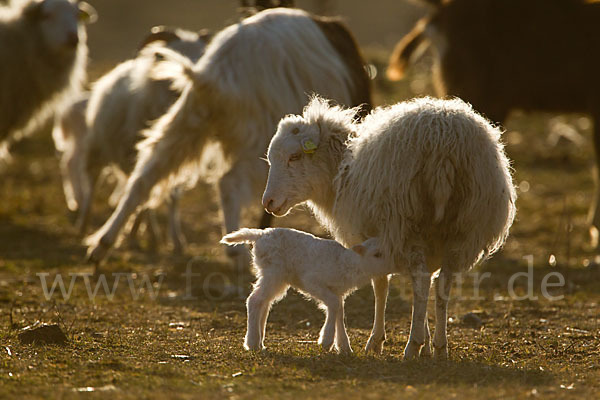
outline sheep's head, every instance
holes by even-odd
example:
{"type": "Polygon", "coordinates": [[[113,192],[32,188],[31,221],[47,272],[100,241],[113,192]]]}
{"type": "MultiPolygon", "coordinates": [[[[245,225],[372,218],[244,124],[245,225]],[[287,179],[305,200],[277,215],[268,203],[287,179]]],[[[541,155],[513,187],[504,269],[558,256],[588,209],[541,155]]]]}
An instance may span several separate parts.
{"type": "Polygon", "coordinates": [[[96,13],[93,7],[83,1],[67,0],[33,0],[26,8],[24,12],[25,17],[34,23],[38,25],[47,46],[52,50],[58,52],[75,51],[80,41],[85,41],[85,35],[84,24],[94,22],[96,18],[96,13]]]}
{"type": "Polygon", "coordinates": [[[204,29],[197,32],[189,31],[177,28],[170,28],[162,25],[153,27],[148,35],[144,39],[138,48],[138,52],[151,45],[161,44],[186,56],[194,63],[203,55],[206,46],[212,38],[212,33],[208,30],[204,29]]]}
{"type": "Polygon", "coordinates": [[[317,194],[322,193],[325,185],[330,188],[343,152],[345,140],[353,129],[352,118],[357,110],[351,109],[344,110],[336,106],[330,106],[327,101],[315,96],[305,108],[302,116],[291,115],[283,118],[280,122],[276,133],[273,137],[269,147],[267,156],[270,167],[267,184],[262,201],[266,210],[276,216],[284,216],[294,206],[308,200],[314,200],[317,194]]]}

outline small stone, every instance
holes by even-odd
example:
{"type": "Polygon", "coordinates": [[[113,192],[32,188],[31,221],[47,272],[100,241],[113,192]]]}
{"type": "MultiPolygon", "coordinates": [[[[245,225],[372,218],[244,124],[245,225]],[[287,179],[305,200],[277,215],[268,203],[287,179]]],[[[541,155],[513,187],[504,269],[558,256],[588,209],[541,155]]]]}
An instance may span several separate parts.
{"type": "Polygon", "coordinates": [[[472,312],[466,314],[461,317],[461,321],[463,325],[476,329],[480,329],[483,325],[483,321],[482,320],[479,316],[472,312]]]}
{"type": "Polygon", "coordinates": [[[55,344],[64,345],[68,340],[66,336],[59,326],[55,324],[51,325],[47,324],[43,324],[35,327],[26,327],[18,336],[21,343],[26,344],[55,344]]]}

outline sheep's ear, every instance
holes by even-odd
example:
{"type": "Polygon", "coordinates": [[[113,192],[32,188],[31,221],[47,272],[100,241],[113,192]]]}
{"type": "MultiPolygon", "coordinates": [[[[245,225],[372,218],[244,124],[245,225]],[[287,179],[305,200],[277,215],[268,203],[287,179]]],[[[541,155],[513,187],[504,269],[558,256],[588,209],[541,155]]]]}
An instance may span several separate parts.
{"type": "MultiPolygon", "coordinates": [[[[308,154],[312,154],[318,149],[320,142],[320,135],[321,131],[320,126],[309,125],[301,134],[301,138],[300,140],[303,151],[308,154]]],[[[294,131],[291,132],[294,133],[294,131]]]]}
{"type": "Polygon", "coordinates": [[[31,2],[25,7],[23,11],[23,15],[27,18],[33,20],[41,18],[42,15],[44,0],[36,0],[31,2]]]}
{"type": "Polygon", "coordinates": [[[161,26],[154,26],[149,34],[143,40],[138,47],[138,51],[142,49],[151,43],[158,41],[162,41],[166,43],[180,39],[175,31],[165,26],[159,25],[161,26]]]}
{"type": "Polygon", "coordinates": [[[366,253],[366,247],[361,244],[360,244],[352,247],[351,250],[352,250],[358,254],[362,256],[366,253]]]}
{"type": "Polygon", "coordinates": [[[198,34],[198,35],[200,39],[206,43],[207,43],[212,39],[213,35],[213,34],[210,30],[206,29],[202,29],[196,33],[198,34]]]}
{"type": "Polygon", "coordinates": [[[83,1],[78,2],[79,16],[79,20],[87,24],[93,23],[97,21],[97,13],[95,9],[90,4],[83,1]]]}

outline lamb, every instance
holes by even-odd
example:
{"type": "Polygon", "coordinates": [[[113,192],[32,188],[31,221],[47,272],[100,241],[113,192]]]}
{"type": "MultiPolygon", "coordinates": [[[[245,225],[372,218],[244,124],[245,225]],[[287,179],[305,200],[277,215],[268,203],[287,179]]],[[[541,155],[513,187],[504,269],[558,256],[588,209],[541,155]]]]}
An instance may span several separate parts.
{"type": "MultiPolygon", "coordinates": [[[[57,119],[53,133],[56,148],[61,154],[61,168],[64,190],[69,209],[79,212],[77,225],[81,233],[85,231],[90,215],[94,186],[102,170],[110,166],[120,182],[112,199],[118,200],[127,177],[131,172],[135,163],[136,145],[140,140],[140,132],[168,110],[178,97],[178,92],[170,88],[172,81],[152,79],[150,72],[156,62],[154,49],[166,47],[177,51],[192,61],[198,61],[211,35],[207,31],[193,32],[156,26],[143,41],[138,56],[120,64],[97,81],[89,95],[75,101],[66,113],[57,119]]],[[[168,190],[169,230],[176,254],[182,252],[185,240],[181,232],[177,209],[180,187],[172,185],[168,190]]],[[[149,211],[142,214],[150,217],[149,211]]],[[[155,201],[156,206],[161,202],[155,201]]]]}
{"type": "Polygon", "coordinates": [[[64,102],[80,90],[85,79],[86,73],[87,52],[85,23],[93,22],[96,17],[95,11],[89,4],[73,0],[30,0],[26,1],[14,1],[7,6],[0,6],[0,59],[3,60],[0,67],[0,108],[2,112],[0,116],[0,146],[4,157],[9,158],[9,146],[31,132],[49,117],[54,112],[63,106],[64,102]]]}
{"type": "MultiPolygon", "coordinates": [[[[263,188],[267,173],[267,166],[261,159],[280,118],[289,113],[300,112],[308,100],[307,93],[320,93],[336,100],[342,104],[355,106],[370,103],[370,83],[355,41],[347,30],[338,20],[316,17],[297,9],[275,8],[260,12],[217,33],[196,65],[167,51],[161,52],[168,60],[155,73],[176,79],[182,90],[182,94],[171,109],[146,132],[146,138],[141,144],[136,166],[128,181],[125,193],[111,217],[89,240],[88,257],[95,262],[101,261],[115,242],[123,226],[138,207],[145,202],[156,185],[177,176],[181,168],[199,160],[207,143],[218,143],[227,163],[220,170],[218,185],[226,233],[238,230],[240,210],[263,188]]],[[[243,247],[227,247],[227,253],[231,258],[243,254],[243,247]]]]}
{"type": "MultiPolygon", "coordinates": [[[[396,80],[402,77],[412,58],[429,45],[436,59],[433,73],[438,96],[457,96],[467,101],[493,121],[504,124],[511,110],[588,113],[594,120],[594,145],[596,159],[600,160],[600,71],[600,37],[597,33],[600,16],[600,2],[580,0],[427,0],[433,6],[429,15],[422,19],[397,45],[391,57],[387,73],[389,78],[396,80]]],[[[597,245],[600,226],[600,187],[596,184],[596,195],[588,215],[593,242],[597,245]]]]}
{"type": "Polygon", "coordinates": [[[341,353],[347,354],[352,352],[344,321],[344,298],[353,291],[369,282],[372,277],[380,275],[384,276],[393,272],[382,257],[376,238],[370,238],[363,243],[347,249],[334,240],[321,239],[307,233],[287,228],[273,228],[265,230],[249,229],[242,229],[224,236],[221,242],[225,244],[248,243],[255,244],[252,251],[254,272],[258,279],[247,301],[247,330],[244,347],[248,350],[264,350],[264,340],[268,315],[272,304],[284,298],[289,288],[293,287],[305,296],[314,298],[326,311],[326,320],[321,330],[318,342],[325,351],[330,351],[333,345],[341,353]]]}
{"type": "MultiPolygon", "coordinates": [[[[263,200],[265,209],[277,216],[286,215],[294,205],[305,202],[337,241],[348,247],[371,237],[379,237],[384,257],[396,266],[406,265],[413,284],[413,310],[410,337],[404,352],[405,359],[431,355],[429,330],[426,313],[432,273],[440,269],[436,284],[436,329],[433,341],[435,357],[447,358],[447,306],[453,274],[467,270],[479,261],[490,256],[503,245],[515,215],[516,192],[513,186],[509,163],[500,140],[501,132],[461,100],[418,99],[375,110],[361,122],[353,121],[354,110],[330,105],[325,99],[314,97],[301,116],[289,116],[282,119],[268,149],[269,174],[263,200]]],[[[366,351],[380,351],[385,338],[384,317],[388,280],[384,277],[373,279],[375,298],[375,322],[366,351]]]]}

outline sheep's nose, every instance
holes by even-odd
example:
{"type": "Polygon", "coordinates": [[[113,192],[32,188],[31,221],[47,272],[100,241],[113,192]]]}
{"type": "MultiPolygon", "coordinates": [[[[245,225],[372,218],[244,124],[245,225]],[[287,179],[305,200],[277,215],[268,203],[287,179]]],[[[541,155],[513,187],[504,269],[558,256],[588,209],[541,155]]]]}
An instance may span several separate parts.
{"type": "Polygon", "coordinates": [[[79,41],[79,37],[77,32],[70,32],[67,34],[66,43],[67,45],[71,47],[75,47],[78,45],[79,41]]]}
{"type": "Polygon", "coordinates": [[[271,212],[273,207],[273,199],[271,198],[267,198],[263,200],[263,205],[266,211],[271,212]]]}

